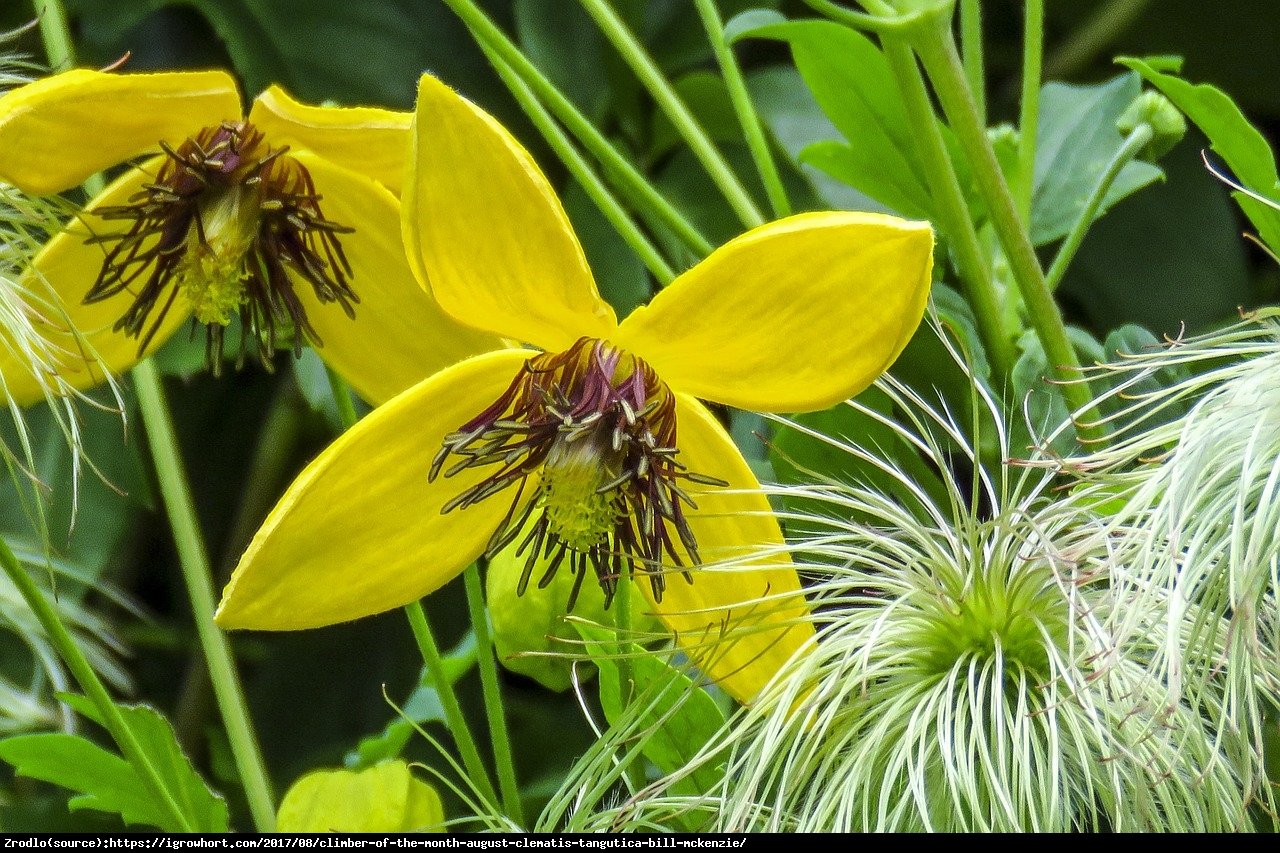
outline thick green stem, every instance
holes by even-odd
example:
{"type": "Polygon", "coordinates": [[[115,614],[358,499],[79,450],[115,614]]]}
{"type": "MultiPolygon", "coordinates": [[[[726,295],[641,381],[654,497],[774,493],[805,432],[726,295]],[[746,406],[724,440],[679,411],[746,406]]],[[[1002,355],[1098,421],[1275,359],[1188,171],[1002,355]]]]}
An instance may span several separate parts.
{"type": "Polygon", "coordinates": [[[941,226],[952,245],[961,279],[975,315],[981,337],[998,376],[1009,377],[1016,359],[1012,336],[1006,332],[1002,318],[1001,300],[976,231],[953,164],[950,158],[918,65],[909,47],[897,38],[883,37],[883,48],[895,77],[908,119],[914,129],[919,153],[933,197],[941,226]]]}
{"type": "Polygon", "coordinates": [[[674,271],[653,243],[635,223],[546,109],[537,99],[534,93],[488,45],[481,44],[482,49],[499,75],[529,118],[610,224],[641,260],[663,287],[675,278],[674,271]]]}
{"type": "Polygon", "coordinates": [[[466,721],[452,684],[448,679],[444,669],[441,653],[428,623],[424,609],[418,601],[408,605],[404,609],[429,676],[437,691],[445,717],[447,727],[454,740],[473,787],[486,803],[497,805],[498,798],[466,721]]]}
{"type": "MultiPolygon", "coordinates": [[[[429,676],[435,688],[445,714],[445,723],[454,741],[474,789],[487,803],[496,804],[497,796],[462,710],[453,685],[445,673],[441,653],[430,628],[424,608],[418,601],[403,607],[429,676]]],[[[358,418],[349,389],[344,381],[326,364],[326,371],[332,393],[338,408],[343,431],[349,430],[357,424],[358,418]]]]}
{"type": "Polygon", "coordinates": [[[1044,0],[1026,0],[1023,48],[1022,80],[1017,161],[1017,173],[1014,185],[1018,210],[1023,222],[1029,227],[1031,211],[1038,129],[1039,98],[1041,86],[1044,31],[1044,0]]]}
{"type": "Polygon", "coordinates": [[[1077,428],[1082,438],[1101,442],[1105,434],[1088,385],[1082,378],[1080,364],[1067,332],[1062,316],[1048,287],[1028,234],[1002,172],[965,80],[963,69],[947,20],[937,19],[913,30],[910,37],[921,57],[945,112],[968,158],[979,189],[988,207],[990,216],[1035,329],[1066,401],[1077,417],[1077,428]]]}
{"type": "Polygon", "coordinates": [[[1155,136],[1151,124],[1143,123],[1130,132],[1091,192],[1081,213],[1063,242],[1046,277],[1046,285],[1051,291],[1056,290],[1103,203],[1107,194],[1123,167],[1135,158],[1155,136]]]}
{"type": "Polygon", "coordinates": [[[62,70],[71,66],[75,60],[75,53],[69,35],[69,30],[64,10],[59,0],[33,0],[34,9],[38,19],[43,46],[51,69],[62,70]]]}
{"type": "Polygon", "coordinates": [[[524,819],[497,671],[496,651],[488,620],[483,591],[483,585],[478,567],[474,563],[464,571],[464,581],[470,617],[477,642],[477,661],[503,802],[506,813],[518,825],[524,825],[524,819]]]}
{"type": "Polygon", "coordinates": [[[197,829],[183,811],[143,749],[80,648],[63,624],[56,611],[16,558],[5,542],[0,538],[0,565],[40,623],[46,634],[84,693],[98,710],[106,729],[148,790],[178,827],[189,832],[197,829]]]}
{"type": "Polygon", "coordinates": [[[260,833],[273,831],[275,818],[270,785],[226,638],[213,622],[215,597],[210,565],[158,371],[149,360],[134,367],[133,375],[139,406],[169,523],[173,534],[197,632],[233,755],[256,828],[260,833]]]}
{"type": "Polygon", "coordinates": [[[598,26],[652,96],[701,163],[744,227],[751,228],[763,224],[764,217],[734,172],[645,49],[606,0],[579,0],[580,4],[596,22],[598,26]]]}
{"type": "Polygon", "coordinates": [[[961,0],[960,9],[960,21],[962,52],[966,78],[984,124],[986,123],[985,72],[981,8],[981,0],[961,0]]]}
{"type": "Polygon", "coordinates": [[[607,176],[611,178],[638,209],[647,213],[665,225],[697,256],[709,255],[714,247],[647,179],[559,90],[486,15],[473,0],[443,0],[464,23],[478,43],[488,47],[510,67],[534,92],[604,168],[607,176]]]}
{"type": "Polygon", "coordinates": [[[730,98],[758,172],[766,190],[775,218],[790,215],[792,208],[758,115],[753,104],[731,46],[726,40],[724,28],[714,0],[694,0],[720,67],[730,98]]]}

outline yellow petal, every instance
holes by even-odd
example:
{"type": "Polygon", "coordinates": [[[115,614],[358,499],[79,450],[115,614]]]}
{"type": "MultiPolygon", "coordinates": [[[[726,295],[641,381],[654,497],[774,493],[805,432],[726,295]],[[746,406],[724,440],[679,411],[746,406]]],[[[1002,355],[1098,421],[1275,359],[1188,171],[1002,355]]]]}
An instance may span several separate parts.
{"type": "MultiPolygon", "coordinates": [[[[692,398],[678,394],[678,459],[692,471],[726,480],[729,487],[693,486],[688,490],[699,507],[688,515],[704,565],[691,569],[692,584],[675,571],[668,575],[663,599],[654,608],[702,671],[740,702],[748,704],[792,655],[813,641],[814,632],[797,573],[785,551],[781,530],[759,485],[736,446],[707,409],[692,398]]],[[[639,584],[652,601],[650,585],[643,581],[639,584]]]]}
{"type": "Polygon", "coordinates": [[[143,153],[158,152],[161,140],[175,147],[202,128],[241,118],[241,102],[234,79],[220,71],[122,74],[76,69],[30,83],[0,96],[0,178],[32,194],[55,194],[80,184],[91,175],[143,153]]]}
{"type": "Polygon", "coordinates": [[[340,167],[307,151],[294,155],[309,170],[321,199],[320,205],[327,219],[355,228],[355,232],[338,236],[352,270],[351,286],[359,298],[353,321],[336,302],[320,303],[310,285],[295,277],[296,288],[311,322],[324,344],[316,350],[365,398],[378,405],[439,370],[471,356],[504,347],[501,339],[459,324],[441,310],[427,292],[418,285],[406,262],[399,225],[400,205],[394,195],[372,179],[340,167]]]}
{"type": "Polygon", "coordinates": [[[581,249],[562,206],[531,156],[496,120],[430,76],[423,76],[419,86],[411,160],[403,196],[405,243],[414,270],[446,311],[465,323],[552,351],[564,350],[581,336],[606,338],[617,323],[610,307],[600,298],[581,249]]]}
{"type": "Polygon", "coordinates": [[[293,99],[280,86],[272,85],[254,100],[248,120],[266,133],[269,144],[275,147],[287,145],[292,148],[312,151],[339,165],[376,179],[397,195],[401,190],[409,149],[412,113],[365,107],[325,107],[303,104],[293,99]]]}
{"type": "MultiPolygon", "coordinates": [[[[53,364],[63,381],[79,390],[104,382],[103,365],[112,373],[121,373],[139,360],[139,340],[111,330],[134,300],[128,291],[90,305],[82,304],[84,296],[98,276],[104,257],[104,245],[84,243],[91,233],[104,234],[124,230],[127,223],[106,222],[89,213],[50,240],[33,261],[33,270],[23,276],[24,301],[42,341],[39,345],[54,356],[53,364]]],[[[41,386],[10,331],[0,326],[0,372],[9,398],[25,404],[44,398],[41,386]]],[[[90,203],[89,212],[106,205],[121,205],[152,180],[160,161],[159,157],[141,169],[131,169],[90,203]]],[[[147,348],[148,353],[159,347],[190,315],[185,300],[177,299],[147,348]]]]}
{"type": "Polygon", "coordinates": [[[929,225],[878,214],[837,212],[798,215],[759,227],[726,244],[624,320],[613,341],[648,362],[670,386],[695,396],[750,410],[799,412],[824,408],[858,393],[892,364],[922,319],[930,285],[933,238],[929,225]]]}
{"type": "Polygon", "coordinates": [[[222,627],[279,630],[303,629],[343,622],[405,605],[446,584],[481,553],[515,496],[505,492],[447,515],[440,512],[447,502],[489,472],[469,470],[428,483],[430,465],[445,436],[476,416],[510,385],[530,351],[505,350],[478,356],[439,373],[375,410],[316,458],[289,488],[252,541],[225,590],[216,620],[222,627]]]}

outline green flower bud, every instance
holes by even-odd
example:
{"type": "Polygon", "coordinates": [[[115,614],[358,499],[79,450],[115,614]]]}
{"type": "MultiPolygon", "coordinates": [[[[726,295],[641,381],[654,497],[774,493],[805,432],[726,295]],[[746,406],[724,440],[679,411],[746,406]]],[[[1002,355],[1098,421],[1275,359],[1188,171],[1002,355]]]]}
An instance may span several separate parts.
{"type": "Polygon", "coordinates": [[[1143,124],[1150,125],[1154,136],[1139,155],[1144,160],[1155,161],[1172,149],[1185,135],[1187,127],[1183,114],[1162,94],[1149,90],[1141,93],[1130,105],[1117,121],[1116,126],[1121,133],[1127,135],[1143,124]]]}

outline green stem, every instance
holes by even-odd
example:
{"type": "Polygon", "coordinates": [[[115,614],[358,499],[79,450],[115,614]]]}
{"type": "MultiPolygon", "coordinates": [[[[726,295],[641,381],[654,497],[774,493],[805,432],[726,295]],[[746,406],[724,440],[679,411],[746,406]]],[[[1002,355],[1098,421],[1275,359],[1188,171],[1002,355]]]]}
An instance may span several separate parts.
{"type": "Polygon", "coordinates": [[[1141,123],[1129,133],[1122,146],[1113,157],[1087,199],[1084,207],[1061,246],[1046,276],[1046,284],[1051,291],[1056,290],[1103,203],[1107,194],[1123,167],[1135,158],[1154,137],[1154,130],[1149,123],[1141,123]]]}
{"type": "Polygon", "coordinates": [[[958,270],[977,321],[979,333],[998,376],[1009,377],[1016,360],[1012,336],[1006,333],[1002,318],[1001,299],[973,222],[955,169],[952,163],[917,62],[909,47],[898,38],[883,37],[883,48],[897,82],[908,119],[914,129],[920,157],[937,209],[936,214],[945,233],[952,245],[958,270]]]}
{"type": "Polygon", "coordinates": [[[443,0],[464,23],[478,43],[486,46],[505,62],[534,92],[604,168],[607,176],[614,180],[637,208],[648,213],[667,227],[697,256],[709,255],[714,247],[647,179],[559,90],[488,17],[473,0],[443,0]]]}
{"type": "MultiPolygon", "coordinates": [[[[435,687],[445,714],[446,725],[454,741],[474,789],[489,803],[497,803],[497,796],[462,710],[454,686],[445,673],[441,654],[421,603],[415,602],[405,606],[404,610],[431,681],[435,687]]],[[[344,431],[351,429],[359,420],[347,384],[326,364],[326,372],[344,431]]]]}
{"type": "Polygon", "coordinates": [[[84,693],[97,709],[106,728],[126,759],[177,827],[188,833],[198,828],[190,821],[173,796],[76,642],[65,627],[56,611],[20,564],[4,540],[0,538],[0,564],[35,616],[84,693]]]}
{"type": "Polygon", "coordinates": [[[675,277],[674,271],[651,241],[635,223],[546,109],[537,99],[534,93],[488,45],[482,44],[482,49],[499,75],[529,118],[610,224],[663,286],[670,283],[675,277]]]}
{"type": "Polygon", "coordinates": [[[503,802],[507,815],[520,826],[525,823],[515,772],[502,697],[498,679],[496,652],[485,605],[482,580],[477,566],[473,563],[464,571],[464,580],[470,617],[477,641],[477,661],[503,802]]]}
{"type": "Polygon", "coordinates": [[[606,0],[579,0],[581,6],[586,10],[674,125],[730,205],[744,227],[751,228],[764,224],[764,217],[729,165],[639,41],[606,0]]]}
{"type": "Polygon", "coordinates": [[[1069,39],[1055,50],[1047,63],[1048,73],[1051,78],[1069,77],[1083,70],[1119,36],[1133,24],[1152,0],[1108,0],[1099,5],[1089,20],[1075,29],[1069,39]]]}
{"type": "Polygon", "coordinates": [[[774,216],[780,218],[791,214],[792,208],[758,115],[755,109],[731,45],[727,42],[723,25],[714,0],[694,0],[719,65],[734,109],[745,136],[749,149],[767,193],[774,216]]]}
{"type": "Polygon", "coordinates": [[[204,544],[159,374],[152,361],[143,361],[134,368],[133,375],[142,418],[166,511],[174,537],[198,635],[231,748],[256,828],[260,832],[270,832],[274,827],[274,806],[264,762],[252,728],[227,639],[214,623],[214,591],[209,560],[204,544]]]}
{"type": "Polygon", "coordinates": [[[419,601],[406,605],[404,609],[429,676],[437,691],[446,720],[447,727],[454,740],[473,787],[484,801],[496,805],[498,798],[466,721],[455,691],[445,672],[440,651],[430,627],[424,609],[419,601]]]}
{"type": "Polygon", "coordinates": [[[1017,172],[1014,184],[1019,213],[1028,228],[1030,223],[1038,129],[1039,98],[1041,86],[1044,33],[1044,0],[1026,0],[1023,48],[1022,81],[1017,159],[1017,172]]]}
{"type": "Polygon", "coordinates": [[[60,0],[33,0],[33,5],[39,24],[43,46],[51,69],[56,71],[68,68],[74,64],[75,54],[69,33],[68,23],[60,0]]]}
{"type": "Polygon", "coordinates": [[[985,73],[981,9],[981,0],[961,0],[960,11],[960,21],[963,61],[967,81],[985,125],[986,122],[985,73]]]}
{"type": "MultiPolygon", "coordinates": [[[[631,605],[632,579],[625,575],[618,579],[616,593],[612,606],[614,613],[615,635],[615,647],[617,656],[619,720],[624,715],[632,700],[635,688],[635,679],[631,656],[632,642],[632,618],[631,605]]],[[[619,758],[624,762],[623,776],[633,794],[642,788],[644,783],[642,768],[629,751],[619,758]]]]}
{"type": "Polygon", "coordinates": [[[990,217],[1038,336],[1067,403],[1077,418],[1077,428],[1082,438],[1093,441],[1102,441],[1105,433],[1089,387],[1083,379],[1079,361],[1070,340],[1061,314],[1047,285],[1035,251],[999,165],[964,78],[963,68],[947,20],[938,18],[912,31],[911,38],[925,65],[944,110],[968,158],[979,189],[988,207],[990,217]]]}

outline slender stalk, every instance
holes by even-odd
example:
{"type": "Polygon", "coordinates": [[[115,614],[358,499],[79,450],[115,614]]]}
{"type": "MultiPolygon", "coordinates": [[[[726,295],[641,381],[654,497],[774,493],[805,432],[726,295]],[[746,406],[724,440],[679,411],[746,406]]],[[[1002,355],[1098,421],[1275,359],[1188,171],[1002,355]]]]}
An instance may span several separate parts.
{"type": "Polygon", "coordinates": [[[105,727],[127,760],[176,826],[188,833],[198,828],[191,822],[167,787],[75,640],[64,626],[56,611],[17,560],[5,541],[0,538],[0,565],[28,605],[84,693],[94,704],[102,718],[105,727]]]}
{"type": "Polygon", "coordinates": [[[577,182],[581,185],[613,228],[636,254],[662,286],[668,284],[675,278],[675,272],[645,233],[639,228],[613,194],[598,176],[544,106],[539,102],[533,92],[489,46],[482,44],[482,49],[499,75],[527,115],[577,182]]]}
{"type": "Polygon", "coordinates": [[[758,115],[753,104],[731,46],[726,39],[723,25],[714,0],[694,0],[722,73],[734,109],[742,129],[755,165],[766,190],[774,216],[779,218],[790,215],[792,208],[758,115]]]}
{"type": "Polygon", "coordinates": [[[143,361],[134,368],[133,376],[142,418],[166,511],[174,537],[198,635],[233,755],[256,828],[260,832],[270,832],[274,829],[275,815],[269,781],[225,635],[214,624],[214,592],[210,564],[201,533],[160,377],[152,361],[143,361]]]}
{"type": "MultiPolygon", "coordinates": [[[[438,695],[445,714],[446,725],[456,745],[473,787],[488,803],[497,803],[497,796],[462,710],[453,685],[445,673],[441,654],[421,603],[413,602],[403,608],[413,633],[425,666],[438,695]]],[[[344,432],[359,422],[348,385],[326,364],[326,371],[344,432]]]]}
{"type": "Polygon", "coordinates": [[[1132,25],[1151,2],[1151,0],[1107,0],[1098,6],[1093,14],[1085,23],[1074,30],[1069,38],[1054,51],[1047,64],[1048,74],[1052,78],[1069,77],[1084,69],[1120,35],[1132,25]]]}
{"type": "Polygon", "coordinates": [[[534,92],[604,168],[607,176],[616,182],[634,206],[652,216],[668,228],[697,256],[709,255],[714,247],[648,180],[559,90],[488,17],[473,0],[443,0],[468,28],[477,42],[488,47],[509,66],[534,92]]]}
{"type": "MultiPolygon", "coordinates": [[[[625,714],[635,692],[635,681],[631,655],[632,641],[632,625],[631,598],[633,579],[625,574],[618,580],[615,598],[612,604],[614,618],[618,676],[618,704],[620,717],[625,714]]],[[[631,792],[639,791],[644,785],[643,770],[631,753],[624,753],[621,759],[624,763],[623,776],[631,792]]]]}
{"type": "Polygon", "coordinates": [[[1059,286],[1070,264],[1096,216],[1107,194],[1123,167],[1138,155],[1154,136],[1154,130],[1150,124],[1141,123],[1129,133],[1122,146],[1113,157],[1087,199],[1084,207],[1061,246],[1046,276],[1046,285],[1052,292],[1059,286]]]}
{"type": "Polygon", "coordinates": [[[1002,316],[1001,299],[968,209],[959,180],[947,149],[917,62],[909,47],[898,38],[883,37],[883,48],[895,77],[908,119],[914,129],[919,153],[937,209],[937,216],[946,235],[951,241],[961,279],[975,314],[980,335],[998,376],[1009,377],[1016,360],[1012,335],[1006,332],[1002,316]]]}
{"type": "Polygon", "coordinates": [[[964,77],[963,67],[946,19],[928,22],[911,33],[912,44],[920,54],[944,110],[968,158],[979,189],[988,207],[993,226],[1004,249],[1012,272],[1053,371],[1069,406],[1077,416],[1077,428],[1082,438],[1100,442],[1105,435],[1100,416],[1092,402],[1093,396],[1082,375],[1078,358],[1068,336],[1062,316],[1047,285],[1027,231],[1018,213],[1015,201],[1004,178],[964,77]]]}
{"type": "Polygon", "coordinates": [[[436,688],[445,716],[448,729],[454,740],[473,787],[486,803],[497,804],[498,798],[465,719],[455,691],[444,670],[441,654],[420,602],[407,605],[404,609],[429,676],[436,688]]]}
{"type": "Polygon", "coordinates": [[[75,54],[69,35],[69,29],[64,11],[60,0],[33,0],[33,5],[39,24],[43,46],[51,69],[60,70],[67,68],[74,64],[75,54]]]}
{"type": "Polygon", "coordinates": [[[1028,228],[1030,222],[1038,128],[1039,97],[1041,86],[1044,33],[1044,0],[1026,0],[1023,48],[1022,80],[1017,159],[1017,173],[1014,185],[1018,211],[1028,228]]]}
{"type": "Polygon", "coordinates": [[[606,0],[579,0],[580,4],[595,21],[601,30],[652,96],[701,163],[744,227],[751,228],[763,224],[764,217],[727,162],[642,45],[606,0]]]}
{"type": "Polygon", "coordinates": [[[966,78],[984,125],[986,122],[985,71],[981,9],[981,0],[961,0],[960,13],[961,44],[966,78]]]}
{"type": "Polygon", "coordinates": [[[504,808],[508,816],[519,825],[524,825],[523,810],[516,778],[502,696],[498,680],[496,653],[488,619],[479,568],[474,563],[464,571],[464,581],[470,617],[477,641],[477,663],[480,675],[487,716],[504,808]]]}

